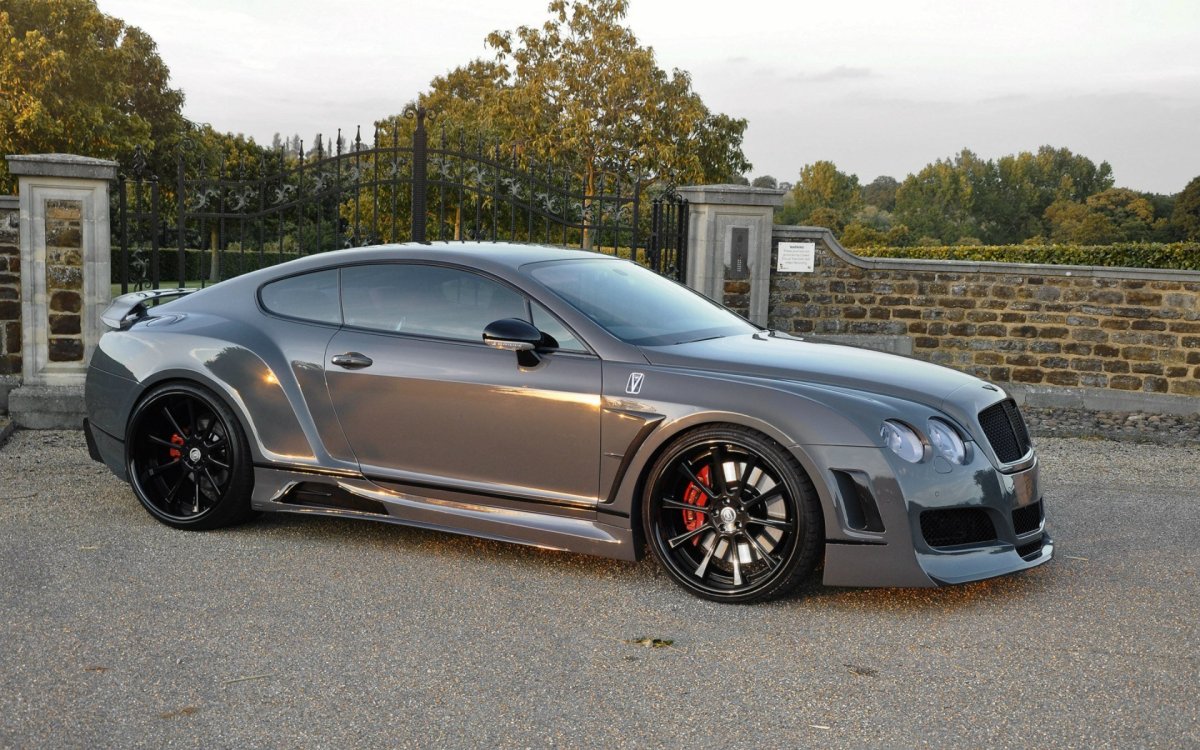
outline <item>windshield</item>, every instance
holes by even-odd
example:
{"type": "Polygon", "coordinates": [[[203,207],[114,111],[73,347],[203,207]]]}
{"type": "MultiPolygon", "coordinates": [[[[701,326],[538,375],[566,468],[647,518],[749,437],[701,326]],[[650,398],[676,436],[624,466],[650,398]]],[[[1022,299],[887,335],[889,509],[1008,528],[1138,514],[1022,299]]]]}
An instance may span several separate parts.
{"type": "Polygon", "coordinates": [[[534,264],[531,271],[533,277],[575,308],[618,338],[628,343],[644,346],[660,346],[755,332],[756,328],[748,322],[697,293],[633,263],[604,260],[583,259],[534,264]]]}

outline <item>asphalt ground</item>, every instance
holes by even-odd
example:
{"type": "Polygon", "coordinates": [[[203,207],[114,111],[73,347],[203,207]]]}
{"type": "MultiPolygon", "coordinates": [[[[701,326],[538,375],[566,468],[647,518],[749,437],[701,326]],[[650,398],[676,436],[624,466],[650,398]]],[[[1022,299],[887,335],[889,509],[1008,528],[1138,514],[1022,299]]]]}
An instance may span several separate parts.
{"type": "Polygon", "coordinates": [[[5,747],[964,747],[1077,748],[1200,747],[1199,551],[1200,448],[1049,438],[1039,440],[1049,520],[1057,541],[1058,559],[1034,571],[981,583],[936,590],[805,589],[787,601],[755,606],[717,605],[678,590],[651,560],[630,564],[381,524],[291,516],[266,516],[236,529],[200,533],[176,531],[151,520],[124,485],[88,459],[81,433],[22,431],[0,450],[0,743],[5,747]],[[641,639],[672,640],[670,646],[640,646],[641,639]]]}

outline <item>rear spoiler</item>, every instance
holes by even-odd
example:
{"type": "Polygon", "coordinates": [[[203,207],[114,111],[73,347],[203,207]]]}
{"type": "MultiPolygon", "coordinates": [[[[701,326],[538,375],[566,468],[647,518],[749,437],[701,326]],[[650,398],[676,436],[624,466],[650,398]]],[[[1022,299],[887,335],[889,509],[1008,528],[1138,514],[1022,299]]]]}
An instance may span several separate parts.
{"type": "Polygon", "coordinates": [[[198,289],[179,288],[154,290],[131,293],[117,297],[101,315],[101,321],[111,328],[121,330],[127,329],[138,320],[146,316],[150,307],[190,294],[198,289]]]}

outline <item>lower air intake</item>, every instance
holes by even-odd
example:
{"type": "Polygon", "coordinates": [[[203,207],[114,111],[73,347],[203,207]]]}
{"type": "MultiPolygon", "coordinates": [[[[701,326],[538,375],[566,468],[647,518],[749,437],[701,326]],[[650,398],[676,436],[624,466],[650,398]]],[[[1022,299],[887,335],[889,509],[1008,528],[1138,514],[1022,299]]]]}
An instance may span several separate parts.
{"type": "Polygon", "coordinates": [[[1043,502],[1039,501],[1030,505],[1017,509],[1012,512],[1012,516],[1015,532],[1019,535],[1027,534],[1038,529],[1042,521],[1043,514],[1042,503],[1043,502]]]}
{"type": "Polygon", "coordinates": [[[920,519],[921,530],[926,543],[931,547],[946,547],[995,541],[997,537],[994,525],[987,512],[979,508],[958,508],[954,509],[928,510],[922,513],[920,519]]]}

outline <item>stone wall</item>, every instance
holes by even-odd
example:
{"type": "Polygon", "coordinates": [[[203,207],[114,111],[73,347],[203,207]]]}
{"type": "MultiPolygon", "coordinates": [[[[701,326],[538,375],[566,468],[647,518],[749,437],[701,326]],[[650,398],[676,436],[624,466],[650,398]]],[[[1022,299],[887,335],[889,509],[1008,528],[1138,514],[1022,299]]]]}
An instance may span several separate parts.
{"type": "MultiPolygon", "coordinates": [[[[843,249],[826,229],[778,226],[773,233],[771,268],[776,268],[775,249],[780,241],[815,241],[816,263],[813,273],[771,273],[769,325],[780,330],[816,336],[861,337],[894,342],[889,348],[1014,387],[1017,392],[1106,394],[1110,405],[1123,403],[1175,411],[1200,411],[1200,276],[1200,272],[989,263],[860,258],[843,249]]],[[[727,303],[745,308],[741,286],[726,285],[727,303]]],[[[1103,397],[1086,405],[1105,404],[1103,397]]]]}
{"type": "Polygon", "coordinates": [[[67,199],[46,200],[45,211],[46,264],[46,292],[48,300],[49,362],[82,362],[84,358],[84,347],[82,335],[83,244],[82,237],[83,201],[67,199]]]}
{"type": "Polygon", "coordinates": [[[0,197],[0,376],[20,375],[22,367],[21,355],[22,345],[19,227],[19,211],[16,198],[0,197]]]}

